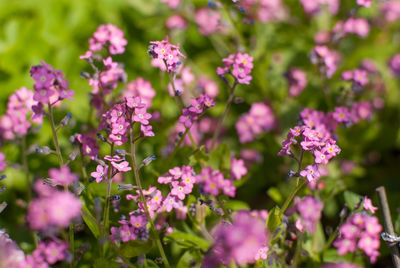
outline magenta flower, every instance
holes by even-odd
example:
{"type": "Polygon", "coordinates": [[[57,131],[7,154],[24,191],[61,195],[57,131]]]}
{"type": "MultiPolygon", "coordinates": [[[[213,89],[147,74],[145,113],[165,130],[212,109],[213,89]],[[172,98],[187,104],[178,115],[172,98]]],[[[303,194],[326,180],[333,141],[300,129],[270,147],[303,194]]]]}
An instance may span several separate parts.
{"type": "MultiPolygon", "coordinates": [[[[127,44],[127,42],[124,38],[124,34],[122,30],[111,24],[103,24],[98,27],[92,38],[89,39],[90,47],[90,51],[94,52],[99,51],[104,47],[108,48],[109,52],[113,55],[117,54],[121,54],[125,51],[125,47],[127,44]]],[[[85,56],[89,56],[87,51],[85,56]]],[[[86,58],[82,56],[81,56],[81,58],[86,58]]]]}
{"type": "Polygon", "coordinates": [[[67,242],[64,242],[56,240],[52,240],[52,241],[46,243],[42,242],[39,242],[39,244],[38,248],[41,252],[45,259],[49,264],[55,264],[56,262],[65,260],[69,246],[67,242]]]}
{"type": "Polygon", "coordinates": [[[143,135],[145,137],[151,137],[155,136],[154,132],[152,130],[152,126],[148,125],[149,126],[141,125],[141,135],[143,135]]]}
{"type": "Polygon", "coordinates": [[[55,183],[63,186],[67,186],[72,183],[79,180],[78,176],[75,174],[70,172],[70,168],[67,166],[63,166],[59,169],[57,169],[53,168],[49,170],[49,176],[54,182],[55,183]]]}
{"type": "Polygon", "coordinates": [[[314,232],[315,226],[315,225],[320,219],[322,215],[321,214],[323,208],[323,204],[320,200],[316,199],[311,196],[307,196],[302,199],[297,198],[295,199],[296,205],[296,209],[299,213],[302,220],[302,223],[305,229],[309,232],[314,232]]]}
{"type": "Polygon", "coordinates": [[[357,0],[357,4],[365,7],[370,7],[372,2],[371,0],[357,0]]]}
{"type": "Polygon", "coordinates": [[[91,173],[91,176],[96,179],[97,184],[98,183],[104,179],[106,178],[108,169],[108,165],[102,166],[103,165],[99,165],[96,167],[96,171],[91,173]]]}
{"type": "Polygon", "coordinates": [[[47,210],[50,223],[61,227],[65,227],[69,226],[70,221],[75,218],[80,216],[81,212],[81,207],[82,205],[80,199],[75,196],[69,192],[58,192],[48,200],[47,210]]]}

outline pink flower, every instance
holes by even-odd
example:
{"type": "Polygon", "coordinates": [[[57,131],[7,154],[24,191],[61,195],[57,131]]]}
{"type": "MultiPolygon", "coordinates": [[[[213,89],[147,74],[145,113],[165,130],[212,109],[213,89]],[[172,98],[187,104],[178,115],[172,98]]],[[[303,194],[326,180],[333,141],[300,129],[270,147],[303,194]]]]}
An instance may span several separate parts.
{"type": "Polygon", "coordinates": [[[56,240],[54,240],[46,243],[40,242],[39,245],[39,249],[41,249],[42,253],[49,264],[54,264],[59,261],[63,261],[66,257],[67,256],[66,251],[67,251],[69,246],[67,242],[63,242],[56,240]]]}
{"type": "Polygon", "coordinates": [[[289,83],[289,95],[293,97],[298,96],[303,90],[307,85],[307,81],[306,74],[305,72],[296,68],[292,68],[289,72],[287,76],[289,83]]]}
{"type": "Polygon", "coordinates": [[[357,4],[362,6],[369,7],[371,6],[372,1],[370,0],[357,0],[357,4]]]}
{"type": "Polygon", "coordinates": [[[159,41],[151,41],[150,43],[149,50],[148,52],[151,57],[155,59],[158,59],[164,62],[169,72],[175,72],[179,64],[181,64],[180,58],[185,58],[185,57],[179,50],[179,46],[177,46],[173,45],[168,42],[168,36],[165,40],[159,41]]]}
{"type": "Polygon", "coordinates": [[[152,117],[151,114],[150,114],[146,112],[146,108],[136,108],[135,110],[135,114],[133,116],[133,121],[138,122],[139,122],[144,125],[148,125],[149,123],[148,119],[150,119],[152,117]]]}
{"type": "Polygon", "coordinates": [[[47,201],[48,202],[47,206],[47,211],[50,223],[60,227],[65,227],[69,226],[70,221],[75,218],[80,216],[81,212],[81,201],[69,192],[58,192],[47,201]]]}
{"type": "Polygon", "coordinates": [[[199,27],[199,32],[203,35],[209,35],[219,31],[222,29],[220,21],[221,20],[221,16],[219,12],[210,8],[202,8],[198,10],[197,9],[194,20],[197,24],[199,27]]]}
{"type": "Polygon", "coordinates": [[[267,252],[268,254],[269,248],[267,247],[263,247],[261,248],[257,251],[257,252],[255,256],[255,260],[257,260],[261,259],[266,260],[268,257],[267,252]]]}
{"type": "Polygon", "coordinates": [[[316,164],[311,164],[313,165],[308,165],[305,169],[300,172],[300,175],[303,177],[307,177],[308,181],[311,182],[320,178],[320,174],[318,169],[318,165],[316,164]]]}
{"type": "Polygon", "coordinates": [[[188,23],[182,16],[178,15],[173,15],[169,17],[166,22],[166,27],[170,29],[178,29],[182,30],[187,28],[188,27],[188,23]]]}
{"type": "Polygon", "coordinates": [[[89,41],[90,45],[90,50],[94,52],[100,50],[104,47],[107,47],[111,55],[121,54],[125,51],[125,47],[127,44],[127,42],[124,38],[124,34],[122,30],[111,24],[104,24],[99,26],[93,36],[89,41]]]}
{"type": "Polygon", "coordinates": [[[108,165],[102,166],[103,165],[99,165],[96,167],[96,171],[91,173],[91,176],[96,179],[97,184],[98,183],[104,179],[106,178],[108,169],[108,165]]]}
{"type": "Polygon", "coordinates": [[[231,176],[235,178],[236,180],[240,180],[243,176],[247,174],[247,169],[244,164],[244,161],[241,159],[232,158],[231,165],[231,176]]]}
{"type": "Polygon", "coordinates": [[[228,224],[223,222],[216,227],[214,234],[215,241],[213,246],[207,254],[206,258],[214,257],[217,263],[224,265],[228,265],[233,262],[234,262],[240,266],[247,264],[251,264],[255,262],[257,253],[260,253],[260,258],[264,258],[267,252],[265,245],[268,238],[267,236],[264,222],[250,215],[250,213],[246,211],[239,211],[234,215],[232,224],[228,224]],[[258,251],[262,249],[262,254],[258,251]]]}
{"type": "Polygon", "coordinates": [[[369,199],[366,195],[364,198],[363,206],[365,210],[369,210],[373,215],[378,208],[373,206],[371,199],[369,199]]]}
{"type": "Polygon", "coordinates": [[[237,82],[241,84],[250,84],[252,77],[250,74],[253,67],[253,58],[246,53],[245,54],[239,53],[229,55],[228,58],[223,58],[224,67],[217,67],[217,74],[221,76],[230,73],[234,76],[237,82]]]}
{"type": "Polygon", "coordinates": [[[123,161],[119,163],[113,162],[111,162],[111,165],[120,172],[126,172],[131,170],[131,167],[129,167],[129,162],[127,161],[123,161]]]}
{"type": "Polygon", "coordinates": [[[63,166],[59,169],[57,169],[53,168],[49,170],[49,177],[57,184],[59,184],[63,186],[67,186],[72,183],[79,180],[78,176],[75,174],[70,172],[70,168],[67,166],[63,166]]]}

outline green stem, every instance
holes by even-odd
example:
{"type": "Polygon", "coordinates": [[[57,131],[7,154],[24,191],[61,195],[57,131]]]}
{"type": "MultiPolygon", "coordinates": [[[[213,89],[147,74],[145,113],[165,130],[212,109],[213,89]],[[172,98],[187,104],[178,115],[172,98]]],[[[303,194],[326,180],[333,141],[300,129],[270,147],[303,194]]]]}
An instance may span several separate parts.
{"type": "Polygon", "coordinates": [[[61,153],[59,146],[57,135],[54,122],[52,107],[49,102],[48,106],[50,123],[52,132],[53,140],[58,158],[60,167],[64,166],[63,165],[63,161],[61,153]]]}
{"type": "MultiPolygon", "coordinates": [[[[104,221],[104,228],[108,234],[109,220],[109,212],[110,206],[111,190],[112,184],[111,171],[111,167],[110,165],[108,169],[107,184],[107,191],[105,203],[104,213],[103,217],[104,221]]],[[[110,155],[113,156],[114,148],[114,143],[111,144],[110,155]]]]}
{"type": "MultiPolygon", "coordinates": [[[[52,132],[53,140],[57,154],[60,168],[63,166],[63,160],[60,149],[58,141],[57,133],[55,127],[53,115],[53,112],[51,104],[49,102],[48,107],[48,111],[50,122],[52,132]]],[[[74,227],[72,223],[70,223],[69,228],[69,239],[70,249],[72,256],[72,260],[69,267],[74,268],[75,266],[75,256],[74,251],[75,253],[74,244],[74,227]]],[[[66,185],[63,190],[68,191],[68,187],[66,185]]]]}
{"type": "Polygon", "coordinates": [[[143,191],[139,175],[139,171],[136,162],[135,149],[135,145],[133,141],[133,130],[131,126],[130,131],[130,142],[131,146],[130,151],[130,155],[132,159],[132,164],[135,177],[136,183],[138,187],[140,195],[144,208],[146,214],[149,220],[151,228],[152,233],[159,251],[164,263],[165,267],[170,268],[170,265],[167,258],[162,245],[160,239],[157,234],[153,220],[150,215],[148,206],[143,191]]]}
{"type": "Polygon", "coordinates": [[[283,215],[286,210],[289,206],[291,202],[299,190],[306,184],[306,180],[305,180],[302,182],[297,186],[296,186],[290,194],[288,198],[285,201],[281,209],[281,214],[283,215]]]}
{"type": "Polygon", "coordinates": [[[87,174],[86,167],[84,160],[84,156],[82,146],[79,146],[80,155],[81,163],[81,169],[82,175],[86,184],[90,183],[89,182],[87,174]]]}
{"type": "Polygon", "coordinates": [[[236,87],[237,83],[236,79],[235,81],[230,89],[230,93],[225,109],[223,114],[219,121],[215,132],[214,133],[212,140],[211,146],[209,151],[212,151],[214,147],[216,141],[220,133],[222,126],[223,121],[226,116],[233,100],[234,95],[234,91],[236,87]]]}

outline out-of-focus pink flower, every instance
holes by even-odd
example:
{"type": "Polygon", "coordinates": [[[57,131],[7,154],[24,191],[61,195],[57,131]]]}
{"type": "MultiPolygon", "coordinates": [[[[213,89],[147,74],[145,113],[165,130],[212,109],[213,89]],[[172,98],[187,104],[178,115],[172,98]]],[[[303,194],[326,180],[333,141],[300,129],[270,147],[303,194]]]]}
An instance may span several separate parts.
{"type": "Polygon", "coordinates": [[[187,28],[188,26],[188,22],[181,16],[176,14],[169,17],[166,22],[166,27],[168,27],[170,29],[178,29],[182,30],[187,28]]]}
{"type": "Polygon", "coordinates": [[[202,8],[198,10],[197,9],[195,16],[195,21],[199,27],[199,32],[203,35],[209,35],[217,32],[221,30],[222,28],[220,21],[221,17],[220,13],[217,11],[210,8],[202,8]]]}

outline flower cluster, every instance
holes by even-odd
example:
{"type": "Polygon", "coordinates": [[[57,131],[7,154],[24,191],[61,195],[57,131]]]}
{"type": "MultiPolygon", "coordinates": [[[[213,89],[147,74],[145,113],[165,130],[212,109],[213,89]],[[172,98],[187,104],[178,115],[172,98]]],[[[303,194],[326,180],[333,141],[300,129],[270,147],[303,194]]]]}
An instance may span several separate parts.
{"type": "Polygon", "coordinates": [[[241,11],[245,13],[247,17],[243,22],[252,23],[255,21],[259,21],[263,23],[283,21],[287,16],[287,12],[282,0],[241,0],[238,6],[241,11]]]}
{"type": "Polygon", "coordinates": [[[180,57],[181,58],[185,58],[185,57],[179,50],[179,45],[177,46],[173,45],[168,42],[168,36],[165,40],[159,41],[151,41],[150,44],[149,48],[148,53],[152,58],[161,61],[166,65],[167,69],[168,72],[175,73],[175,72],[177,68],[181,63],[180,57]]]}
{"type": "Polygon", "coordinates": [[[9,235],[6,233],[4,229],[0,229],[0,263],[1,263],[3,267],[17,267],[17,268],[21,267],[25,267],[20,264],[23,263],[25,258],[25,254],[24,253],[12,239],[10,239],[9,235]]]}
{"type": "Polygon", "coordinates": [[[253,103],[250,109],[249,113],[243,114],[237,122],[235,126],[237,130],[240,142],[243,143],[250,142],[254,140],[256,135],[258,135],[264,132],[267,132],[274,128],[276,120],[271,108],[267,105],[261,102],[253,103]]]}
{"type": "Polygon", "coordinates": [[[31,77],[35,80],[34,88],[35,92],[33,96],[33,100],[40,102],[38,106],[34,106],[38,110],[44,104],[51,104],[55,103],[59,100],[62,100],[66,98],[72,100],[72,96],[74,95],[74,91],[68,89],[68,83],[65,78],[61,70],[56,70],[50,65],[42,61],[42,65],[33,66],[30,70],[31,77]]]}
{"type": "Polygon", "coordinates": [[[333,29],[336,38],[342,38],[347,34],[355,34],[361,37],[362,38],[366,38],[368,35],[370,31],[370,27],[367,20],[362,18],[350,18],[344,22],[342,21],[337,22],[337,23],[333,29]]]}
{"type": "MultiPolygon", "coordinates": [[[[2,137],[7,140],[11,140],[18,136],[22,136],[27,134],[31,124],[27,117],[32,112],[32,106],[37,106],[38,104],[33,98],[33,92],[23,87],[14,92],[9,98],[7,106],[6,114],[1,116],[0,123],[0,132],[2,137]]],[[[42,123],[42,114],[40,113],[36,115],[32,114],[32,121],[36,123],[42,123]]]]}
{"type": "Polygon", "coordinates": [[[315,46],[311,52],[311,62],[318,65],[320,72],[320,73],[324,74],[329,78],[333,77],[332,76],[335,72],[337,68],[339,63],[340,57],[339,53],[333,50],[330,50],[328,47],[324,46],[315,46]]]}
{"type": "Polygon", "coordinates": [[[146,105],[142,102],[140,97],[129,97],[124,99],[121,103],[116,104],[109,110],[102,115],[102,120],[99,126],[99,130],[105,129],[109,133],[108,136],[109,141],[114,143],[119,146],[123,144],[128,141],[128,136],[129,130],[135,122],[140,123],[141,129],[141,137],[154,136],[154,134],[152,131],[152,126],[149,125],[149,119],[153,116],[147,112],[146,105]]]}
{"type": "Polygon", "coordinates": [[[308,126],[297,126],[292,128],[288,134],[286,140],[285,139],[282,144],[284,146],[278,154],[279,156],[286,155],[293,156],[291,149],[292,144],[296,145],[299,144],[302,150],[311,152],[314,156],[314,163],[307,166],[304,170],[300,171],[299,175],[303,177],[307,177],[308,181],[312,182],[320,177],[319,168],[319,164],[327,164],[329,160],[335,156],[340,152],[340,148],[336,144],[336,140],[332,139],[325,132],[318,129],[313,129],[308,126]]]}
{"type": "Polygon", "coordinates": [[[195,21],[197,24],[199,28],[199,32],[203,35],[209,35],[219,31],[221,31],[222,27],[220,22],[221,18],[221,16],[219,12],[210,8],[200,8],[202,9],[197,10],[195,16],[195,21]]]}
{"type": "Polygon", "coordinates": [[[91,159],[94,159],[97,155],[99,151],[99,147],[96,142],[96,140],[88,135],[84,134],[76,134],[75,136],[76,140],[80,145],[81,146],[83,155],[86,155],[91,157],[91,159]]]}
{"type": "Polygon", "coordinates": [[[114,55],[117,54],[122,54],[125,50],[125,46],[127,45],[127,41],[124,38],[124,32],[115,26],[111,24],[103,24],[98,27],[92,38],[89,39],[90,49],[89,53],[100,51],[103,48],[107,48],[110,54],[114,55]]]}
{"type": "Polygon", "coordinates": [[[149,232],[146,227],[148,220],[147,216],[145,215],[143,211],[137,210],[139,211],[134,211],[130,213],[129,220],[125,219],[120,220],[119,223],[122,224],[120,227],[111,227],[111,237],[113,241],[117,241],[121,240],[123,242],[127,242],[132,240],[145,241],[149,238],[149,232]]]}
{"type": "Polygon", "coordinates": [[[142,101],[146,106],[146,108],[151,108],[152,106],[152,101],[156,94],[155,90],[152,87],[151,83],[148,81],[140,77],[139,76],[136,80],[130,81],[130,82],[126,84],[126,89],[122,92],[122,96],[123,98],[136,97],[140,97],[142,101]]]}
{"type": "Polygon", "coordinates": [[[370,261],[374,263],[379,255],[380,237],[380,232],[382,231],[382,227],[379,223],[378,218],[362,212],[353,215],[349,217],[345,224],[340,227],[340,235],[338,239],[334,242],[334,246],[338,249],[338,254],[343,255],[349,252],[355,252],[357,248],[362,250],[366,255],[370,257],[370,261]]]}
{"type": "Polygon", "coordinates": [[[54,238],[45,242],[39,242],[37,249],[33,250],[32,255],[27,255],[25,261],[20,263],[20,267],[35,267],[46,268],[50,267],[49,264],[51,265],[61,261],[67,260],[71,254],[68,250],[69,244],[66,242],[61,241],[54,238]]]}
{"type": "Polygon", "coordinates": [[[295,97],[299,95],[307,85],[307,81],[306,74],[305,72],[299,69],[295,68],[291,68],[289,72],[287,73],[287,77],[289,84],[289,94],[291,97],[295,97]]]}
{"type": "Polygon", "coordinates": [[[383,2],[381,5],[381,10],[383,14],[383,15],[388,22],[393,22],[397,21],[400,17],[400,2],[395,0],[390,0],[392,1],[383,2]]]}
{"type": "Polygon", "coordinates": [[[322,215],[323,203],[319,200],[311,196],[307,196],[301,199],[297,197],[295,199],[295,210],[299,213],[300,217],[298,222],[296,222],[296,226],[301,232],[304,228],[307,232],[313,233],[315,229],[315,225],[320,219],[322,215]]]}
{"type": "Polygon", "coordinates": [[[358,69],[353,69],[355,70],[344,71],[342,74],[342,79],[346,81],[351,81],[353,82],[353,86],[352,86],[354,90],[358,91],[364,86],[367,84],[368,84],[368,73],[366,70],[358,69]]]}
{"type": "Polygon", "coordinates": [[[200,115],[204,113],[206,109],[213,107],[215,104],[214,100],[207,95],[203,94],[196,98],[191,99],[191,104],[189,107],[185,108],[182,110],[182,114],[179,119],[179,122],[183,124],[186,128],[190,128],[194,122],[198,119],[200,115]]]}
{"type": "Polygon", "coordinates": [[[235,197],[236,188],[233,184],[233,180],[225,179],[222,172],[218,170],[214,170],[210,167],[204,167],[201,171],[196,177],[196,183],[200,186],[201,190],[204,194],[209,194],[214,196],[218,196],[221,192],[226,195],[231,197],[235,197]]]}
{"type": "Polygon", "coordinates": [[[253,68],[253,58],[246,53],[243,54],[239,52],[238,53],[229,55],[228,58],[221,59],[224,64],[224,67],[217,67],[217,74],[221,76],[228,74],[230,74],[236,79],[237,83],[244,84],[250,84],[252,77],[250,74],[253,68]]]}
{"type": "Polygon", "coordinates": [[[29,206],[27,216],[27,220],[31,229],[44,231],[45,230],[50,230],[51,227],[67,227],[72,219],[79,217],[81,213],[81,201],[71,193],[66,191],[60,191],[43,184],[43,181],[38,180],[35,186],[35,188],[39,195],[39,198],[32,200],[29,206]]]}
{"type": "Polygon", "coordinates": [[[338,12],[339,8],[339,0],[300,0],[301,3],[306,13],[313,14],[318,13],[322,10],[324,5],[325,5],[329,8],[328,9],[331,14],[335,14],[338,12]]]}
{"type": "Polygon", "coordinates": [[[158,178],[158,183],[162,184],[166,184],[170,185],[171,189],[166,198],[162,200],[162,204],[160,204],[159,212],[169,212],[173,209],[177,210],[177,215],[187,212],[187,208],[183,206],[182,200],[184,200],[188,194],[192,192],[194,184],[197,183],[197,179],[195,176],[193,168],[189,166],[183,166],[181,167],[175,167],[171,169],[167,173],[162,176],[158,178]]]}
{"type": "Polygon", "coordinates": [[[215,241],[211,251],[207,254],[203,263],[203,267],[218,267],[218,264],[228,265],[234,262],[239,265],[251,264],[255,262],[257,257],[264,259],[264,255],[268,251],[264,249],[268,238],[266,231],[264,222],[258,218],[252,216],[248,211],[238,211],[233,218],[232,225],[225,222],[220,223],[215,229],[214,234],[215,241]]]}

